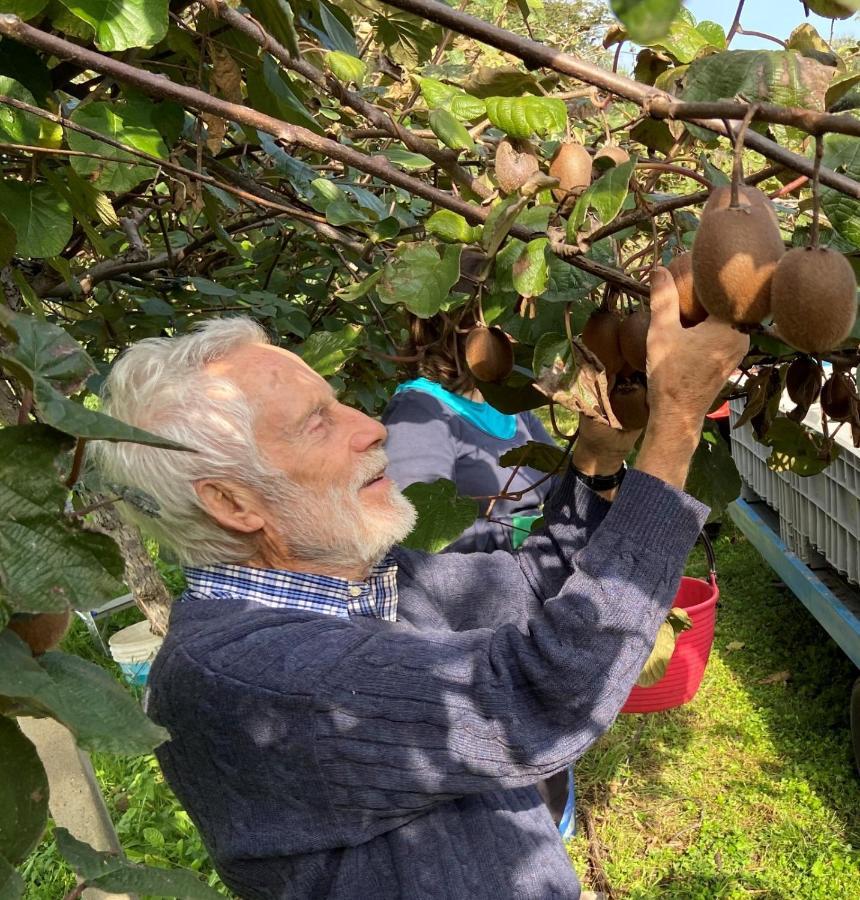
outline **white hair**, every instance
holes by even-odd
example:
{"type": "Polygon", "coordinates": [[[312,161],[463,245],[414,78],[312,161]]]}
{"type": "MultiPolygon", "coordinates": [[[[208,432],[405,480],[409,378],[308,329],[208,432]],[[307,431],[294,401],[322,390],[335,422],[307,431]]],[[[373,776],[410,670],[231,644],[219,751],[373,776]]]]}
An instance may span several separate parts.
{"type": "Polygon", "coordinates": [[[129,502],[119,504],[123,515],[176,553],[180,562],[187,565],[246,562],[255,554],[255,536],[225,530],[207,513],[194,488],[194,482],[205,477],[240,482],[264,496],[271,490],[272,480],[284,475],[264,461],[254,438],[254,415],[246,396],[232,380],[206,372],[206,366],[244,345],[270,343],[264,329],[247,317],[206,320],[190,333],[176,337],[142,339],[123,353],[113,365],[102,391],[103,411],[127,423],[189,447],[197,452],[167,450],[132,442],[94,441],[95,460],[106,482],[141,491],[153,498],[158,506],[158,517],[148,516],[129,502]]]}

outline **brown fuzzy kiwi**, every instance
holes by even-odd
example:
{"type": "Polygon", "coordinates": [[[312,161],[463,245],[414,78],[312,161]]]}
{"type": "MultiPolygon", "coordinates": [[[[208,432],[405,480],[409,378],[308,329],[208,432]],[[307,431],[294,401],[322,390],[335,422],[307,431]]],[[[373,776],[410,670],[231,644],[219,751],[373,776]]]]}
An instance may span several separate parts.
{"type": "Polygon", "coordinates": [[[513,348],[509,336],[499,328],[478,326],[470,331],[465,342],[464,350],[467,367],[477,380],[488,382],[501,382],[512,372],[514,361],[513,348]]]}
{"type": "Polygon", "coordinates": [[[833,250],[821,248],[794,248],[784,255],[775,269],[771,289],[771,302],[774,324],[781,338],[793,346],[808,353],[823,353],[838,347],[847,337],[853,328],[857,313],[856,280],[852,266],[842,254],[833,250]]]}
{"type": "Polygon", "coordinates": [[[649,415],[649,409],[647,399],[647,390],[643,384],[636,382],[629,381],[618,383],[610,393],[610,404],[616,417],[624,429],[632,430],[644,428],[647,423],[649,415]]]}
{"type": "Polygon", "coordinates": [[[824,385],[821,391],[820,403],[823,412],[830,418],[837,421],[844,421],[851,417],[855,395],[854,386],[850,377],[845,372],[834,372],[824,385]]]}
{"type": "MultiPolygon", "coordinates": [[[[755,206],[765,208],[771,213],[773,222],[778,225],[778,220],[773,205],[766,194],[754,187],[741,184],[738,187],[738,205],[742,207],[755,206]]],[[[703,213],[716,211],[729,208],[731,203],[731,186],[719,186],[712,190],[703,209],[703,213]]]]}
{"type": "Polygon", "coordinates": [[[620,318],[615,314],[606,310],[596,310],[587,321],[582,332],[582,340],[586,347],[596,355],[608,373],[614,374],[620,371],[624,363],[619,342],[620,318]]]}
{"type": "Polygon", "coordinates": [[[537,154],[533,146],[527,140],[504,138],[498,145],[495,156],[495,172],[497,184],[503,193],[508,194],[515,192],[534,174],[539,171],[539,162],[537,154]]]}
{"type": "Polygon", "coordinates": [[[636,371],[645,372],[647,360],[647,336],[651,318],[650,310],[640,308],[622,320],[619,329],[619,341],[622,355],[625,361],[636,371]]]}
{"type": "Polygon", "coordinates": [[[837,19],[846,19],[853,15],[855,11],[854,8],[850,7],[835,0],[807,0],[806,4],[811,11],[826,18],[837,19]]]}
{"type": "Polygon", "coordinates": [[[628,152],[622,148],[616,145],[605,145],[594,155],[593,166],[597,173],[602,173],[612,166],[618,166],[628,162],[630,158],[628,152]]]}
{"type": "Polygon", "coordinates": [[[553,190],[553,195],[557,201],[562,202],[571,191],[589,186],[591,180],[592,158],[586,149],[580,144],[571,142],[561,144],[549,167],[549,175],[559,180],[559,187],[553,190]]]}
{"type": "Polygon", "coordinates": [[[788,395],[794,403],[808,407],[817,400],[821,390],[822,375],[818,364],[812,359],[808,357],[798,357],[787,368],[785,385],[788,395]]]}
{"type": "Polygon", "coordinates": [[[71,611],[68,610],[58,613],[18,614],[13,615],[7,626],[26,642],[34,655],[40,655],[55,647],[62,639],[69,627],[71,615],[71,611]]]}
{"type": "Polygon", "coordinates": [[[704,209],[692,250],[694,289],[702,306],[714,317],[736,324],[758,324],[770,313],[770,289],[774,271],[785,250],[773,209],[769,204],[749,199],[737,208],[715,206],[704,209]]]}
{"type": "Polygon", "coordinates": [[[679,299],[679,306],[681,322],[684,327],[691,327],[703,321],[708,315],[707,311],[700,303],[694,289],[692,266],[692,255],[689,251],[674,257],[667,267],[674,279],[679,299]]]}

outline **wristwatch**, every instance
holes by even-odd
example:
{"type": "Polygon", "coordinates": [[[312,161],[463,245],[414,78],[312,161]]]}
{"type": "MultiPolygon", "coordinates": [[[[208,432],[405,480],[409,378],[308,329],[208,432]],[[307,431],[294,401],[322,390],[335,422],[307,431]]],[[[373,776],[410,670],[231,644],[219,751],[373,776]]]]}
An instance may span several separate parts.
{"type": "Polygon", "coordinates": [[[571,463],[570,467],[578,479],[589,488],[597,492],[601,492],[611,490],[620,486],[625,476],[627,469],[626,465],[622,463],[621,468],[615,473],[611,475],[588,475],[584,473],[571,463]]]}

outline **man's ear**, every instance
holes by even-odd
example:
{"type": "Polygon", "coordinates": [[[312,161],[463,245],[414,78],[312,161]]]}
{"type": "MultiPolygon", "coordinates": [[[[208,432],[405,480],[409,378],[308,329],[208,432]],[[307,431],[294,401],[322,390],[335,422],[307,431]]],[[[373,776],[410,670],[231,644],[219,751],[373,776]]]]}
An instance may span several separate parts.
{"type": "Polygon", "coordinates": [[[233,483],[207,479],[194,482],[194,488],[202,504],[211,517],[226,529],[247,533],[261,531],[265,525],[265,519],[261,513],[261,504],[253,492],[233,483]]]}

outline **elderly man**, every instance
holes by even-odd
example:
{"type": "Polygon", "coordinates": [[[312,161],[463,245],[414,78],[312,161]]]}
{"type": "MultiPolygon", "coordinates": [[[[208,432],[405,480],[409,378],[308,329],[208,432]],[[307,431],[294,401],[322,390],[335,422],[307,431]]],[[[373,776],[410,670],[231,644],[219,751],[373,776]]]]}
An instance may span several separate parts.
{"type": "Polygon", "coordinates": [[[412,898],[571,900],[581,894],[562,842],[534,784],[574,761],[612,723],[648,655],[708,510],[681,491],[704,414],[747,348],[748,339],[715,320],[682,331],[672,276],[660,268],[652,279],[652,326],[648,340],[650,420],[634,469],[609,503],[631,439],[585,421],[572,461],[545,510],[545,528],[514,553],[427,555],[394,547],[412,528],[415,512],[385,476],[384,427],[338,402],[329,385],[292,353],[270,346],[256,325],[240,318],[211,322],[188,336],[140,341],[115,364],[106,385],[106,408],[111,414],[197,449],[194,454],[131,444],[101,444],[99,460],[108,479],[145,490],[160,503],[160,517],[143,523],[185,563],[189,588],[173,610],[169,633],[151,672],[148,709],[172,736],[157,752],[166,777],[198,826],[225,883],[242,897],[377,900],[412,898]]]}

